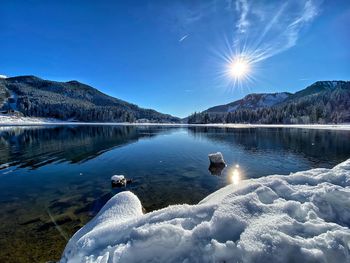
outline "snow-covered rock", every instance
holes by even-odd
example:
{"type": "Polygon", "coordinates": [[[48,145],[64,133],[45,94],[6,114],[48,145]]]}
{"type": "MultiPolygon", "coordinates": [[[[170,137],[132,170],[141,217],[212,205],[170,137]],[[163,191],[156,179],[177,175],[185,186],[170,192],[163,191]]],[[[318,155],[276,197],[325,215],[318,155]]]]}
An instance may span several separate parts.
{"type": "Polygon", "coordinates": [[[112,181],[119,181],[125,179],[124,175],[113,175],[111,178],[112,181]]]}
{"type": "Polygon", "coordinates": [[[112,184],[113,186],[122,187],[127,185],[128,184],[132,183],[132,180],[130,179],[125,178],[124,175],[113,175],[111,178],[112,184]]]}
{"type": "Polygon", "coordinates": [[[113,185],[121,187],[122,186],[126,186],[127,182],[126,177],[125,179],[124,175],[113,175],[111,178],[112,183],[113,185]]]}
{"type": "Polygon", "coordinates": [[[196,205],[175,205],[143,215],[140,200],[130,192],[119,193],[109,200],[96,217],[74,235],[65,248],[61,262],[227,262],[350,262],[350,159],[332,169],[316,169],[287,175],[275,175],[242,181],[239,185],[229,185],[213,193],[196,205]]]}
{"type": "Polygon", "coordinates": [[[216,165],[225,165],[225,162],[223,156],[221,152],[216,152],[218,153],[213,153],[208,155],[209,159],[211,164],[216,165]]]}

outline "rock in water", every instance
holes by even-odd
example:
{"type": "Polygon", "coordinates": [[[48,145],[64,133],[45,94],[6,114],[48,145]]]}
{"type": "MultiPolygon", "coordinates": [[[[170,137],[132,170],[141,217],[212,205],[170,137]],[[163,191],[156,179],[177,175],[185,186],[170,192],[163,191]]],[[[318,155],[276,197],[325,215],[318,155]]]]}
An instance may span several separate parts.
{"type": "Polygon", "coordinates": [[[124,175],[114,175],[111,177],[112,185],[114,186],[123,187],[121,186],[126,186],[127,182],[126,177],[125,179],[124,175]]]}
{"type": "Polygon", "coordinates": [[[111,178],[112,181],[117,181],[125,179],[124,175],[113,175],[111,178]]]}
{"type": "Polygon", "coordinates": [[[220,176],[223,170],[226,166],[225,164],[213,164],[211,163],[208,169],[210,171],[211,175],[220,176]]]}
{"type": "Polygon", "coordinates": [[[225,161],[224,160],[223,156],[221,152],[216,152],[218,153],[213,153],[208,155],[211,165],[226,165],[225,161]]]}

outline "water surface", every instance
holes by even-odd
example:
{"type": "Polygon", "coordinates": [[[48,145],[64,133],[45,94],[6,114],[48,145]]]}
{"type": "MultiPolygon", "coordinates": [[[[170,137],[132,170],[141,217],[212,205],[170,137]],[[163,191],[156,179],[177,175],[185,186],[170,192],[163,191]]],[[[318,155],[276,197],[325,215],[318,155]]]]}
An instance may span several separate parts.
{"type": "Polygon", "coordinates": [[[147,212],[173,204],[185,203],[194,204],[221,187],[232,183],[231,177],[234,167],[238,164],[242,179],[255,178],[272,174],[288,174],[292,172],[318,167],[332,167],[350,157],[350,132],[283,128],[216,128],[194,127],[187,128],[144,126],[73,126],[41,127],[0,127],[0,203],[2,211],[0,215],[0,262],[43,262],[59,259],[68,238],[94,216],[110,197],[120,191],[130,190],[138,196],[147,212]],[[208,169],[209,163],[207,154],[216,151],[223,153],[227,166],[220,175],[212,175],[208,169]],[[133,179],[133,183],[125,189],[112,188],[110,178],[113,174],[121,174],[133,179]]]}

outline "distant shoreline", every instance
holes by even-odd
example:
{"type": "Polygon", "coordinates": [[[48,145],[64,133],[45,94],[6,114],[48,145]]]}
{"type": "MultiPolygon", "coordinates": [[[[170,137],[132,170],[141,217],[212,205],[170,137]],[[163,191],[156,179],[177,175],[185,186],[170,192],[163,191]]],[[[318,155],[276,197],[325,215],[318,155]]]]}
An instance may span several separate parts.
{"type": "Polygon", "coordinates": [[[174,123],[124,123],[102,122],[74,122],[54,121],[50,121],[40,120],[39,118],[34,121],[26,120],[22,122],[18,121],[14,122],[2,122],[0,117],[0,127],[5,126],[53,126],[57,125],[70,126],[84,125],[89,126],[154,126],[177,127],[204,127],[227,128],[288,128],[311,129],[341,130],[350,131],[350,123],[340,124],[239,124],[235,123],[229,124],[215,123],[207,124],[196,124],[174,123]]]}

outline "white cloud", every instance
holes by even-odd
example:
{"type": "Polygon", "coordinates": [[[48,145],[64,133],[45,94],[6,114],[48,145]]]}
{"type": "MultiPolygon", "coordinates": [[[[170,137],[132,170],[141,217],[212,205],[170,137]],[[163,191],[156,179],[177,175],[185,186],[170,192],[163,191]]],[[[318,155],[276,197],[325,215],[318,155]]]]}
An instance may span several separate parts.
{"type": "Polygon", "coordinates": [[[310,0],[304,1],[300,0],[286,1],[278,5],[270,1],[260,2],[252,2],[248,3],[247,0],[236,0],[236,12],[238,16],[235,23],[236,49],[242,49],[242,45],[246,51],[250,51],[255,56],[254,61],[257,62],[266,59],[284,51],[296,45],[302,31],[308,24],[312,22],[319,13],[320,0],[310,0]]]}
{"type": "Polygon", "coordinates": [[[187,35],[189,34],[185,35],[179,39],[179,41],[180,43],[186,39],[189,35],[187,35]]]}
{"type": "Polygon", "coordinates": [[[247,0],[237,0],[236,3],[236,10],[240,15],[239,19],[236,25],[236,27],[240,33],[245,33],[250,23],[249,22],[247,18],[247,17],[249,10],[249,6],[247,0]]]}
{"type": "MultiPolygon", "coordinates": [[[[237,50],[244,50],[254,54],[256,61],[260,61],[268,58],[285,51],[296,45],[304,29],[313,22],[320,12],[320,7],[323,0],[295,0],[277,1],[263,0],[259,1],[249,0],[230,0],[220,1],[216,0],[200,1],[184,1],[176,1],[165,9],[166,19],[169,25],[173,26],[177,32],[182,37],[177,40],[182,43],[188,36],[188,32],[195,32],[196,35],[201,36],[212,33],[214,29],[218,34],[224,33],[223,40],[229,39],[229,45],[233,52],[226,53],[236,53],[237,50]]],[[[224,47],[222,53],[226,51],[224,47]]],[[[227,44],[223,42],[223,46],[227,44]]]]}
{"type": "Polygon", "coordinates": [[[0,79],[3,79],[8,77],[5,75],[0,75],[0,79]]]}
{"type": "Polygon", "coordinates": [[[287,39],[288,39],[286,47],[287,48],[291,47],[295,45],[298,39],[300,31],[305,24],[311,21],[316,17],[318,13],[318,9],[317,8],[314,4],[312,0],[308,0],[310,1],[306,1],[303,9],[300,15],[293,21],[289,24],[286,31],[287,33],[287,39]]]}

